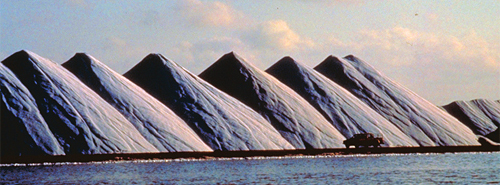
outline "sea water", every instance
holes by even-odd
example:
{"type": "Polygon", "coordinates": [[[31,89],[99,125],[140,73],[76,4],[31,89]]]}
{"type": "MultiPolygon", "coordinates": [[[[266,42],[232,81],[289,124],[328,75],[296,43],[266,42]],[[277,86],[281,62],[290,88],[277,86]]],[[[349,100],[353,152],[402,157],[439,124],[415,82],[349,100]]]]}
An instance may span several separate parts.
{"type": "Polygon", "coordinates": [[[0,166],[0,184],[142,184],[446,184],[450,183],[459,184],[500,184],[500,152],[492,153],[422,154],[413,154],[354,155],[320,156],[276,157],[231,158],[202,160],[149,160],[110,162],[78,163],[71,163],[21,164],[12,164],[0,166]]]}

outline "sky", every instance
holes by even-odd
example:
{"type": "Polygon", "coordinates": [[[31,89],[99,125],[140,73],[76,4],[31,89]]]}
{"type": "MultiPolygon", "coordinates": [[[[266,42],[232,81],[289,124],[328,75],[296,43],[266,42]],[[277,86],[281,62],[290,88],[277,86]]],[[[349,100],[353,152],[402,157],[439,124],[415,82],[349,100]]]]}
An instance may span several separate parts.
{"type": "Polygon", "coordinates": [[[481,98],[500,100],[500,0],[444,0],[440,1],[418,0],[242,0],[235,1],[181,0],[136,0],[132,1],[112,0],[103,1],[93,0],[0,0],[0,60],[20,50],[30,50],[61,65],[76,53],[84,52],[93,56],[114,70],[122,74],[130,69],[150,53],[159,53],[195,74],[199,74],[226,53],[233,51],[263,71],[286,55],[301,63],[313,68],[331,54],[340,58],[351,54],[367,62],[389,78],[437,105],[443,105],[458,100],[469,100],[481,98]]]}

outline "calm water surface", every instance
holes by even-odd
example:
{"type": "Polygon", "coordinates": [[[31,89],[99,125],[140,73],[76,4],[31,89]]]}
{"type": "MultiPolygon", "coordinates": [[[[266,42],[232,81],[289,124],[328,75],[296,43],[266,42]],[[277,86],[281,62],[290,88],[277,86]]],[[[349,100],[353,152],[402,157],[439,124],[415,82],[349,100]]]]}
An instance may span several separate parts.
{"type": "Polygon", "coordinates": [[[93,184],[250,184],[450,184],[500,184],[500,153],[495,153],[428,154],[392,155],[362,155],[319,157],[283,158],[261,158],[221,160],[200,160],[196,161],[180,160],[145,161],[133,162],[111,162],[71,164],[53,164],[34,166],[0,166],[0,184],[93,184]]]}

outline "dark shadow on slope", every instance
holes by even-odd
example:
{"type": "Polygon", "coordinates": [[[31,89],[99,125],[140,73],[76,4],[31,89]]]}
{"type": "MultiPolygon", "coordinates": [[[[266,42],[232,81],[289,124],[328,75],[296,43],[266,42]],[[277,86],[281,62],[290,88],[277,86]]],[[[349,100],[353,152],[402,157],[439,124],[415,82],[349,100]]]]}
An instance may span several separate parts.
{"type": "MultiPolygon", "coordinates": [[[[0,147],[1,152],[0,161],[2,156],[11,156],[34,155],[46,155],[46,153],[41,149],[37,145],[33,139],[28,133],[22,121],[18,118],[10,111],[8,111],[4,101],[2,101],[0,110],[1,114],[0,127],[0,147]]],[[[2,88],[1,91],[6,93],[6,90],[2,88]]]]}
{"type": "Polygon", "coordinates": [[[262,94],[266,94],[265,89],[259,88],[252,78],[251,74],[245,74],[247,71],[242,64],[238,62],[233,52],[227,54],[222,57],[199,75],[203,79],[219,89],[234,97],[255,110],[262,106],[264,102],[258,101],[259,100],[257,91],[262,94]],[[221,75],[211,75],[216,73],[221,75]]]}
{"type": "Polygon", "coordinates": [[[471,102],[476,106],[482,110],[486,117],[488,117],[492,122],[495,126],[500,127],[500,108],[494,108],[496,107],[500,107],[500,102],[496,101],[489,100],[485,99],[476,99],[471,102]],[[497,103],[497,105],[494,104],[497,103]]]}
{"type": "MultiPolygon", "coordinates": [[[[253,78],[248,69],[240,63],[232,51],[231,53],[227,54],[222,57],[199,75],[203,79],[219,89],[239,100],[257,112],[262,113],[264,109],[261,107],[267,107],[267,102],[261,100],[260,96],[268,96],[266,89],[261,87],[253,78]],[[217,74],[219,75],[212,75],[217,74]]],[[[263,116],[267,118],[276,129],[281,132],[293,132],[292,129],[288,128],[282,124],[279,124],[280,121],[276,118],[267,116],[264,112],[263,116]]]]}
{"type": "Polygon", "coordinates": [[[265,118],[280,132],[281,136],[285,138],[293,145],[297,148],[305,148],[310,145],[316,148],[333,147],[338,147],[342,141],[339,138],[344,136],[330,124],[326,118],[309,103],[293,90],[270,75],[262,71],[248,63],[232,52],[223,56],[199,75],[203,79],[219,89],[244,103],[260,114],[265,118]],[[307,144],[303,143],[307,140],[307,144]],[[316,138],[323,138],[319,140],[316,138]]]}
{"type": "Polygon", "coordinates": [[[340,85],[349,91],[359,99],[363,101],[373,109],[383,116],[389,121],[394,123],[399,128],[404,131],[422,146],[437,145],[454,145],[458,143],[478,144],[477,139],[470,129],[463,125],[447,114],[436,112],[437,107],[430,107],[434,106],[427,102],[417,95],[385,77],[368,64],[351,55],[345,57],[345,60],[329,57],[314,69],[333,81],[340,85]],[[462,133],[457,132],[456,129],[461,129],[462,133]]]}
{"type": "Polygon", "coordinates": [[[346,89],[351,91],[354,90],[362,91],[363,87],[359,84],[354,82],[347,74],[341,61],[336,57],[330,55],[317,66],[314,69],[335,82],[346,89]]]}
{"type": "Polygon", "coordinates": [[[76,76],[86,85],[108,102],[112,102],[113,101],[113,97],[105,90],[100,87],[104,86],[100,83],[101,80],[97,77],[95,73],[83,73],[86,71],[92,71],[91,67],[90,66],[92,65],[91,60],[86,54],[82,53],[77,53],[68,61],[62,64],[62,66],[68,70],[76,76]]]}
{"type": "Polygon", "coordinates": [[[497,129],[493,131],[491,130],[486,130],[486,128],[482,128],[477,125],[479,124],[474,123],[474,122],[461,108],[458,102],[453,102],[447,105],[443,106],[442,106],[449,114],[453,116],[468,127],[477,135],[485,136],[495,142],[500,142],[500,138],[498,126],[497,129]]]}
{"type": "Polygon", "coordinates": [[[458,102],[453,102],[449,104],[442,107],[448,112],[448,113],[456,118],[461,122],[470,128],[475,134],[479,135],[483,135],[483,136],[488,133],[482,133],[485,131],[481,131],[481,128],[474,124],[472,120],[465,114],[457,103],[458,102]]]}
{"type": "Polygon", "coordinates": [[[189,85],[190,84],[181,84],[184,77],[174,70],[172,66],[166,66],[168,65],[172,65],[165,62],[168,60],[157,54],[151,54],[146,57],[138,64],[124,74],[124,76],[142,88],[147,92],[171,109],[181,118],[214,150],[229,150],[219,143],[220,140],[214,140],[214,138],[219,138],[208,124],[206,120],[199,114],[196,112],[202,112],[205,114],[209,114],[200,103],[195,98],[196,96],[189,85]]]}
{"type": "Polygon", "coordinates": [[[3,64],[10,69],[30,92],[35,99],[41,114],[55,137],[63,148],[66,154],[89,153],[90,148],[87,143],[82,128],[75,124],[76,122],[73,113],[68,112],[64,107],[53,99],[61,97],[53,97],[46,91],[59,91],[52,88],[51,80],[34,64],[34,60],[26,51],[21,51],[12,55],[3,61],[3,64]],[[73,125],[67,125],[64,121],[69,121],[73,125]],[[63,119],[69,119],[67,120],[61,120],[63,119]]]}
{"type": "Polygon", "coordinates": [[[323,97],[327,96],[327,93],[316,83],[310,81],[306,82],[305,79],[309,77],[304,76],[306,72],[302,70],[300,66],[290,57],[284,57],[276,63],[267,69],[266,72],[270,74],[279,80],[284,84],[291,88],[305,99],[330,122],[341,123],[342,127],[336,129],[343,130],[348,130],[343,121],[337,116],[332,119],[329,114],[323,109],[319,103],[323,97]],[[319,94],[318,97],[315,93],[319,94]]]}
{"type": "MultiPolygon", "coordinates": [[[[275,116],[268,116],[273,114],[272,111],[268,108],[268,102],[262,100],[260,96],[265,97],[269,96],[269,95],[266,89],[261,87],[259,83],[256,82],[251,71],[241,64],[235,53],[231,52],[222,57],[199,75],[203,79],[219,89],[232,96],[258,112],[270,122],[280,133],[284,137],[293,145],[297,147],[298,146],[307,147],[299,140],[292,140],[286,135],[289,133],[294,133],[295,128],[289,128],[285,125],[275,116]]],[[[285,114],[280,116],[286,116],[285,114]]]]}

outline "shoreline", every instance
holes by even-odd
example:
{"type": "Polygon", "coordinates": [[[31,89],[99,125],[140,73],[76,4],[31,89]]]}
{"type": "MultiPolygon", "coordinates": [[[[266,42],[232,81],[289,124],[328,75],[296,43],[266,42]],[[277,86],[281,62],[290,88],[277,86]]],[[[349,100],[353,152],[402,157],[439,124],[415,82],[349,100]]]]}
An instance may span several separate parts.
{"type": "Polygon", "coordinates": [[[12,164],[16,163],[21,164],[44,163],[84,162],[118,161],[147,160],[189,159],[202,159],[225,158],[241,158],[264,157],[287,157],[307,155],[310,156],[333,155],[373,154],[402,154],[425,153],[452,153],[475,152],[500,152],[500,145],[493,145],[491,146],[447,146],[425,147],[391,147],[369,148],[352,148],[348,149],[344,148],[324,149],[308,149],[286,150],[282,150],[228,151],[200,152],[179,152],[157,153],[131,153],[109,154],[76,154],[53,156],[1,156],[0,160],[0,164],[12,164]]]}

